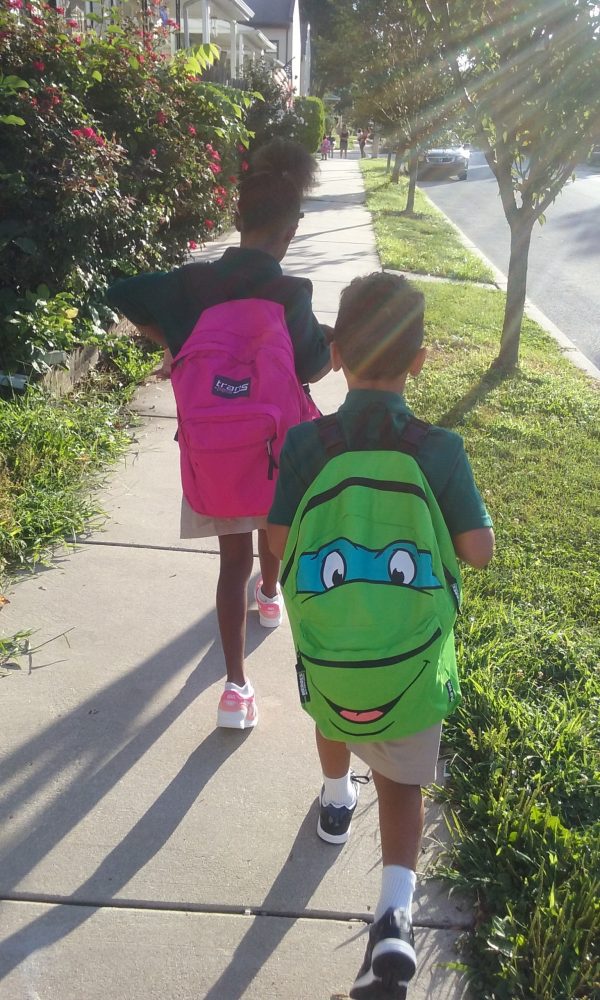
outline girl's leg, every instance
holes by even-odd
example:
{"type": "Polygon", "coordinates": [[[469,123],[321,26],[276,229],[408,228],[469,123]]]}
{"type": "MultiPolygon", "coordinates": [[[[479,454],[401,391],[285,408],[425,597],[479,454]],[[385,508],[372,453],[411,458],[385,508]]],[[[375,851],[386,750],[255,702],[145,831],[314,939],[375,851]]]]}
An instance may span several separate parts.
{"type": "Polygon", "coordinates": [[[277,584],[280,566],[280,561],[271,551],[268,545],[266,530],[260,529],[258,532],[258,550],[262,581],[261,589],[264,596],[270,598],[275,597],[277,590],[277,584]]]}
{"type": "Polygon", "coordinates": [[[227,674],[227,681],[243,687],[246,681],[244,666],[247,602],[247,588],[253,566],[252,533],[247,533],[219,536],[220,560],[220,570],[216,595],[216,607],[227,674]]]}

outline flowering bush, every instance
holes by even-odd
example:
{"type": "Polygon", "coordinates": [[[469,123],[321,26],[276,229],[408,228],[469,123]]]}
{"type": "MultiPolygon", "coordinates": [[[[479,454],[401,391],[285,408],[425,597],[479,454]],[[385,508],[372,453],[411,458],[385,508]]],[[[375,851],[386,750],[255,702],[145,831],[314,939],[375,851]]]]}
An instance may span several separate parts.
{"type": "Polygon", "coordinates": [[[183,260],[188,248],[216,232],[229,218],[236,178],[237,146],[249,143],[243,115],[251,97],[201,81],[202,72],[216,56],[215,47],[205,46],[168,58],[169,29],[151,14],[138,23],[113,15],[102,24],[102,35],[91,32],[81,35],[74,19],[65,20],[60,8],[17,0],[0,0],[0,227],[0,367],[28,367],[32,362],[31,344],[43,351],[56,342],[56,323],[44,343],[39,302],[44,302],[42,314],[63,315],[62,293],[75,297],[79,307],[76,320],[62,325],[68,338],[85,337],[96,325],[92,314],[95,302],[100,304],[105,285],[119,275],[150,268],[166,268],[183,260]]]}

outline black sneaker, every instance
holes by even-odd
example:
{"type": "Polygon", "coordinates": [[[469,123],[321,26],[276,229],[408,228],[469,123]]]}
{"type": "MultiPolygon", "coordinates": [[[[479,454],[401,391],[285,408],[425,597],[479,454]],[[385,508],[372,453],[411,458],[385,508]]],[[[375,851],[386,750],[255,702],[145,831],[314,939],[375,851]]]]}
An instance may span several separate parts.
{"type": "Polygon", "coordinates": [[[317,827],[317,834],[323,840],[332,844],[343,844],[348,840],[351,828],[352,818],[358,801],[359,785],[368,783],[371,778],[367,775],[355,775],[352,771],[351,778],[356,794],[356,798],[353,807],[337,806],[332,804],[324,805],[323,800],[324,786],[321,790],[319,798],[319,817],[317,827]]]}
{"type": "Polygon", "coordinates": [[[410,918],[404,910],[389,908],[378,921],[371,926],[364,960],[349,995],[354,1000],[405,1000],[408,984],[416,970],[416,957],[414,949],[414,936],[410,918]]]}

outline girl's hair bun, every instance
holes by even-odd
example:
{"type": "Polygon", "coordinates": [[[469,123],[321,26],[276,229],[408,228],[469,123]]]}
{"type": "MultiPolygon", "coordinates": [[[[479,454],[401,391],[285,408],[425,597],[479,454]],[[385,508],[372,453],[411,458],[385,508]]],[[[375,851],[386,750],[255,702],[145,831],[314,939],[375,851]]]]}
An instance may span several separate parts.
{"type": "Polygon", "coordinates": [[[268,143],[258,148],[252,153],[250,162],[251,172],[256,173],[267,173],[287,178],[294,183],[301,197],[305,195],[315,184],[318,171],[318,164],[311,154],[298,142],[281,138],[274,138],[268,143]]]}

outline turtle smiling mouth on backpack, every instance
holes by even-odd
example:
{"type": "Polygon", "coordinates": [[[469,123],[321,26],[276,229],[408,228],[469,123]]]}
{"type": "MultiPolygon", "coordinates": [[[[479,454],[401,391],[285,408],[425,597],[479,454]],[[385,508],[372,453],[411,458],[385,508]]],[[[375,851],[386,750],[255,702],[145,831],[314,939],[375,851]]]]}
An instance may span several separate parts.
{"type": "MultiPolygon", "coordinates": [[[[359,711],[346,708],[337,704],[330,699],[315,685],[315,689],[334,712],[342,719],[354,725],[366,725],[377,722],[385,718],[396,706],[405,694],[419,678],[431,661],[426,659],[421,668],[399,695],[385,704],[369,709],[364,709],[359,711]]],[[[356,735],[344,729],[331,720],[333,725],[341,732],[351,735],[356,735]]],[[[389,727],[385,726],[381,729],[374,731],[373,736],[382,732],[389,727]]]]}

